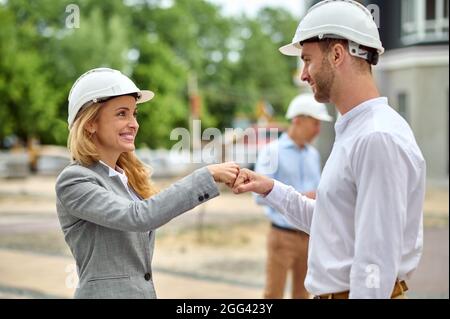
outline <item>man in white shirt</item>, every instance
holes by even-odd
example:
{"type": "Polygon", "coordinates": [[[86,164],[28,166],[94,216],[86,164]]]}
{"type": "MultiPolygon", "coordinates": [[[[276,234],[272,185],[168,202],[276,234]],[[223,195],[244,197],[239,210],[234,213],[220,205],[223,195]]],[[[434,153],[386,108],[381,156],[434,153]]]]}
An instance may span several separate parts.
{"type": "Polygon", "coordinates": [[[251,191],[262,195],[266,203],[283,214],[294,226],[310,234],[308,269],[305,286],[316,298],[402,298],[407,287],[405,282],[417,267],[421,256],[423,243],[422,226],[426,171],[425,162],[409,126],[404,119],[389,106],[387,98],[380,97],[370,67],[378,62],[378,56],[384,52],[377,28],[369,11],[357,2],[348,0],[325,0],[312,7],[300,23],[292,43],[279,49],[285,55],[301,55],[305,65],[300,78],[311,86],[317,101],[324,103],[333,103],[342,115],[335,124],[336,138],[332,151],[323,171],[315,200],[309,199],[296,192],[293,188],[246,169],[241,170],[233,189],[236,194],[251,191]]]}

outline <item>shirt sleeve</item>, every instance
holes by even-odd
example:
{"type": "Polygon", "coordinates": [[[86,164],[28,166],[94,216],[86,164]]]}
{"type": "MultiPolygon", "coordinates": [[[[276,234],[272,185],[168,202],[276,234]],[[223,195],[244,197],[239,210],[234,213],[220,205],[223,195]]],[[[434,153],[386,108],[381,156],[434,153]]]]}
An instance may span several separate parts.
{"type": "Polygon", "coordinates": [[[366,137],[356,144],[354,154],[351,160],[357,192],[354,227],[355,231],[354,259],[350,274],[350,298],[390,298],[397,276],[402,255],[403,237],[403,232],[405,225],[407,201],[408,163],[409,159],[404,149],[394,141],[394,137],[386,133],[377,132],[366,137]]]}
{"type": "Polygon", "coordinates": [[[279,212],[295,227],[309,234],[311,226],[312,218],[315,205],[315,200],[310,199],[302,195],[292,187],[275,180],[273,190],[265,197],[261,197],[262,202],[270,206],[279,212]]]}
{"type": "Polygon", "coordinates": [[[146,200],[133,201],[120,196],[109,190],[105,186],[100,184],[98,179],[91,174],[78,168],[63,171],[56,182],[57,204],[63,207],[66,213],[81,219],[109,228],[125,231],[144,232],[153,230],[165,224],[175,217],[219,195],[219,191],[213,178],[206,167],[199,169],[162,191],[146,200]]]}

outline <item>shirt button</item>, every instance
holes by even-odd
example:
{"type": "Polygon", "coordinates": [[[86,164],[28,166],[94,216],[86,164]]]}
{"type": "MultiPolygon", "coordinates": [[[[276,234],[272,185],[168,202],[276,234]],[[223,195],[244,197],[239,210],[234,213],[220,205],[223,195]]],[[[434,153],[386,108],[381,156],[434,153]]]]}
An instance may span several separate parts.
{"type": "Polygon", "coordinates": [[[209,195],[207,192],[205,195],[204,193],[204,198],[207,199],[209,199],[209,195]]]}
{"type": "Polygon", "coordinates": [[[204,197],[203,196],[199,196],[198,199],[200,202],[204,200],[204,197]]]}
{"type": "Polygon", "coordinates": [[[150,273],[146,273],[144,276],[144,278],[147,282],[148,281],[151,279],[151,274],[150,273]]]}

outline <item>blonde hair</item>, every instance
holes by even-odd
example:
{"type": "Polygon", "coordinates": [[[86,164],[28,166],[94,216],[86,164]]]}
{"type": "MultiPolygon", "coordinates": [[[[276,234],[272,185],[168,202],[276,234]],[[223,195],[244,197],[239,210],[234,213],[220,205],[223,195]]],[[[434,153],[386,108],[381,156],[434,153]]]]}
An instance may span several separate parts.
{"type": "MultiPolygon", "coordinates": [[[[85,127],[89,123],[96,120],[98,117],[101,103],[97,103],[80,110],[70,130],[68,140],[68,148],[71,154],[72,159],[84,166],[89,166],[99,161],[100,159],[97,149],[92,139],[92,136],[85,127]]],[[[140,161],[133,152],[124,152],[118,158],[117,165],[123,169],[128,179],[128,183],[137,194],[143,198],[146,199],[159,192],[150,180],[150,168],[140,161]]]]}

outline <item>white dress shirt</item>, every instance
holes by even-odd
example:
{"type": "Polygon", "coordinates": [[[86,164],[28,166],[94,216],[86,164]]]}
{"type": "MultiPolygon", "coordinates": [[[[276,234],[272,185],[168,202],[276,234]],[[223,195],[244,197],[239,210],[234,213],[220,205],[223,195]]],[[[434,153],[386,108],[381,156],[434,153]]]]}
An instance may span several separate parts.
{"type": "Polygon", "coordinates": [[[335,124],[336,138],[331,154],[324,168],[315,201],[302,196],[292,188],[276,181],[273,190],[265,199],[267,203],[285,215],[292,224],[310,234],[308,265],[308,271],[304,286],[314,295],[350,291],[350,298],[390,298],[396,279],[406,280],[417,267],[421,256],[423,243],[422,226],[426,171],[425,162],[410,127],[403,118],[388,105],[387,98],[377,98],[363,103],[341,117],[335,124]]]}
{"type": "Polygon", "coordinates": [[[116,166],[116,169],[111,168],[111,167],[102,161],[100,160],[99,162],[109,168],[109,177],[118,176],[133,200],[134,201],[139,201],[141,200],[129,186],[128,183],[128,179],[124,172],[120,167],[116,166]]]}

